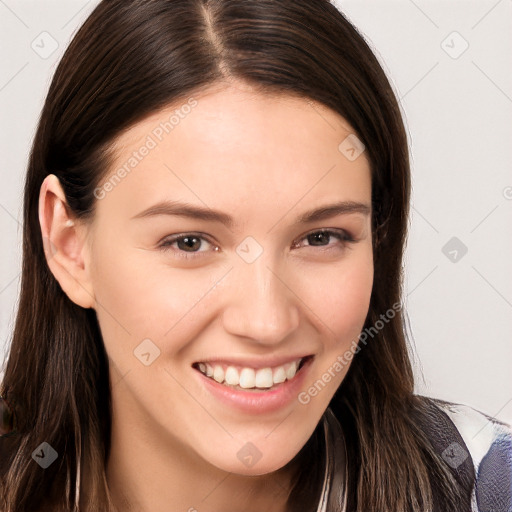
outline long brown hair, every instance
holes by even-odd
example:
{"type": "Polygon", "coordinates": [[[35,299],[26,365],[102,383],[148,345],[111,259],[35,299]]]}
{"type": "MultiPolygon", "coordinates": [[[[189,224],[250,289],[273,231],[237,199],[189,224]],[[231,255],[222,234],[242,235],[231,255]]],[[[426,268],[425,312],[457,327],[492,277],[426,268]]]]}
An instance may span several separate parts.
{"type": "MultiPolygon", "coordinates": [[[[82,309],[66,296],[48,268],[38,217],[39,191],[44,178],[52,172],[60,179],[71,213],[82,220],[94,217],[95,189],[111,169],[109,146],[119,134],[150,114],[227,78],[244,81],[266,94],[290,94],[322,103],[345,118],[365,145],[371,163],[374,284],[365,329],[375,325],[383,313],[401,301],[403,253],[406,237],[410,192],[409,149],[399,106],[385,74],[364,38],[331,3],[325,0],[103,0],[75,35],[56,71],[43,108],[30,157],[24,192],[23,260],[20,302],[1,391],[16,416],[16,431],[0,440],[0,486],[4,512],[48,510],[112,511],[104,468],[109,453],[111,409],[108,373],[109,365],[94,309],[82,309]],[[56,462],[43,471],[32,459],[33,450],[45,441],[59,454],[56,462]]],[[[422,400],[413,395],[413,378],[405,332],[403,313],[394,315],[355,356],[350,369],[330,404],[348,437],[349,511],[433,511],[437,494],[443,510],[456,512],[461,492],[420,426],[426,413],[422,400]]],[[[319,444],[316,432],[298,455],[305,460],[289,498],[290,510],[307,510],[319,495],[318,487],[305,494],[303,482],[319,468],[319,444]]]]}

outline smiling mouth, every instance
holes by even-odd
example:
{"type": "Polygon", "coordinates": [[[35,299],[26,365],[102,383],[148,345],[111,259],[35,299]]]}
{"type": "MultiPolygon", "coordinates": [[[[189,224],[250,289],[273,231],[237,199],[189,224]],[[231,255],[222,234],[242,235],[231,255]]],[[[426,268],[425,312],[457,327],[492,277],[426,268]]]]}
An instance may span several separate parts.
{"type": "Polygon", "coordinates": [[[225,363],[209,362],[198,362],[193,364],[192,367],[207,377],[223,385],[234,389],[246,391],[268,391],[273,390],[280,386],[284,383],[293,379],[296,375],[307,362],[315,356],[309,355],[279,366],[262,368],[257,369],[249,367],[243,367],[232,365],[225,363]]]}

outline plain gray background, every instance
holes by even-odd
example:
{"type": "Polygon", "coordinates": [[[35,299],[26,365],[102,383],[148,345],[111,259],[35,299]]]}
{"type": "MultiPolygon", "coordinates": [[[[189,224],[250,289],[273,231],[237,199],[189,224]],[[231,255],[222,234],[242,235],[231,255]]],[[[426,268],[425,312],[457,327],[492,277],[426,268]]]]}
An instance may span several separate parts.
{"type": "MultiPolygon", "coordinates": [[[[357,0],[335,2],[369,42],[387,73],[400,100],[411,146],[413,191],[409,239],[406,252],[406,305],[413,337],[418,392],[469,405],[508,422],[512,422],[512,390],[510,372],[512,357],[512,169],[512,76],[510,60],[512,53],[512,0],[467,1],[357,0]]],[[[57,64],[73,34],[97,4],[98,0],[0,0],[0,75],[1,149],[0,232],[2,236],[0,259],[0,363],[8,347],[20,285],[23,183],[28,154],[45,94],[57,64]]]]}

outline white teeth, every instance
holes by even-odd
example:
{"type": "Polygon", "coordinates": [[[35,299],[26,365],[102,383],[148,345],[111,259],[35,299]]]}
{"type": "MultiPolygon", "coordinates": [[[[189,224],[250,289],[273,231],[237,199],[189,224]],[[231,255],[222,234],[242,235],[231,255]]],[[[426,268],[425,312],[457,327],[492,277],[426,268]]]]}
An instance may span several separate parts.
{"type": "Polygon", "coordinates": [[[273,377],[274,384],[275,383],[281,383],[285,381],[286,379],[286,373],[283,367],[278,367],[278,368],[274,370],[273,377]]]}
{"type": "Polygon", "coordinates": [[[230,385],[238,385],[239,381],[239,377],[238,372],[235,367],[229,366],[226,371],[225,376],[225,382],[230,385]]]}
{"type": "Polygon", "coordinates": [[[284,366],[286,374],[286,376],[288,380],[292,379],[295,375],[298,367],[299,362],[295,361],[284,366]]]}
{"type": "Polygon", "coordinates": [[[262,369],[258,369],[256,373],[255,380],[255,386],[259,388],[268,388],[272,387],[273,383],[273,376],[271,368],[264,368],[262,369]]]}
{"type": "Polygon", "coordinates": [[[225,375],[224,370],[221,365],[215,365],[214,368],[213,373],[213,377],[217,382],[222,383],[224,380],[225,375]]]}
{"type": "Polygon", "coordinates": [[[245,368],[241,370],[239,382],[240,387],[245,388],[254,388],[255,386],[255,372],[253,369],[249,368],[245,368]]]}
{"type": "Polygon", "coordinates": [[[286,380],[291,380],[295,375],[302,359],[297,360],[274,368],[267,367],[256,370],[252,368],[243,368],[240,372],[233,366],[228,366],[225,371],[223,366],[219,364],[199,363],[198,368],[202,373],[218,382],[233,386],[239,386],[244,389],[257,388],[267,389],[286,380]]]}

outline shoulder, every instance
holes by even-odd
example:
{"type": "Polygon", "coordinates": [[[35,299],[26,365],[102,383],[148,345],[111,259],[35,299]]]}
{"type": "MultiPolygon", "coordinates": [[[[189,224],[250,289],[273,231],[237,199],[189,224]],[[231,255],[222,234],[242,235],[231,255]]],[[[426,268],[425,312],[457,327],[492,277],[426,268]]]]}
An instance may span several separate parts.
{"type": "Polygon", "coordinates": [[[475,478],[472,496],[472,510],[476,512],[512,512],[512,430],[511,426],[467,405],[443,401],[436,399],[430,399],[431,404],[448,418],[463,442],[447,446],[441,455],[446,462],[453,467],[466,459],[470,459],[474,468],[475,478]]]}

